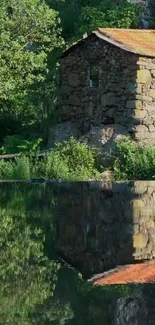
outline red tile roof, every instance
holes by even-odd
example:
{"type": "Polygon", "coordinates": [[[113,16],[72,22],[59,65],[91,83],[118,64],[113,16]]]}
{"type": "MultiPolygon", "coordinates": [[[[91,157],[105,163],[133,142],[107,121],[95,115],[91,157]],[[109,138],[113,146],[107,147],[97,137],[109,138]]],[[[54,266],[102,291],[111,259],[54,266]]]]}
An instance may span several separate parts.
{"type": "Polygon", "coordinates": [[[97,36],[106,40],[106,41],[111,43],[127,51],[138,54],[146,56],[150,56],[155,57],[155,30],[149,30],[131,29],[127,29],[107,28],[99,28],[98,30],[94,32],[97,36]]]}
{"type": "Polygon", "coordinates": [[[151,30],[131,29],[109,28],[98,28],[100,29],[94,31],[88,36],[82,39],[75,43],[67,49],[66,50],[62,56],[63,57],[67,55],[74,49],[75,49],[81,45],[84,44],[85,40],[89,39],[93,36],[96,36],[101,39],[105,40],[105,41],[114,45],[126,51],[144,56],[153,57],[155,57],[155,30],[151,30]]]}
{"type": "Polygon", "coordinates": [[[146,262],[137,264],[129,265],[118,267],[113,270],[104,273],[89,280],[89,282],[91,282],[95,285],[121,284],[134,283],[151,283],[155,282],[155,261],[148,261],[150,262],[146,262]]]}

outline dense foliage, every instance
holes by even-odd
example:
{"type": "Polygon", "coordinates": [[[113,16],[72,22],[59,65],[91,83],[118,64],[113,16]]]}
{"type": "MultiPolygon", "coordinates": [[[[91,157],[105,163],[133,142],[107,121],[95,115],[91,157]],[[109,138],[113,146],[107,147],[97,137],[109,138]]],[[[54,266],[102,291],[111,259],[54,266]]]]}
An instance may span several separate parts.
{"type": "MultiPolygon", "coordinates": [[[[90,148],[85,141],[85,143],[81,143],[71,137],[69,141],[65,141],[61,144],[57,143],[51,152],[40,158],[38,155],[41,139],[37,139],[36,141],[27,141],[20,138],[13,139],[13,145],[14,144],[22,143],[16,146],[20,153],[18,157],[14,158],[14,160],[8,160],[0,159],[0,179],[12,180],[17,179],[21,180],[35,178],[41,178],[57,180],[75,181],[102,180],[102,172],[107,169],[107,162],[104,156],[104,161],[96,148],[90,148]]],[[[155,178],[155,149],[151,146],[141,146],[134,142],[128,137],[122,141],[122,140],[116,141],[116,150],[114,151],[107,157],[108,161],[108,170],[111,169],[112,173],[112,178],[115,180],[150,180],[155,178]]],[[[8,139],[7,146],[2,148],[3,152],[12,151],[16,150],[12,146],[12,140],[8,139]]]]}
{"type": "MultiPolygon", "coordinates": [[[[36,177],[46,177],[44,178],[59,180],[57,179],[66,180],[74,180],[85,181],[91,179],[96,179],[99,175],[98,169],[99,163],[99,154],[97,150],[89,147],[86,143],[80,143],[73,138],[68,141],[69,142],[65,141],[61,144],[57,144],[53,150],[40,160],[36,151],[38,143],[30,143],[23,145],[19,146],[22,150],[29,151],[28,155],[21,154],[20,156],[16,157],[14,161],[10,161],[0,160],[0,179],[28,179],[36,177]]],[[[4,146],[3,150],[6,148],[4,146]]]]}
{"type": "Polygon", "coordinates": [[[148,180],[154,179],[155,175],[155,148],[151,146],[142,146],[138,145],[129,138],[125,139],[127,140],[119,141],[117,143],[117,149],[116,153],[114,157],[112,169],[114,170],[114,178],[117,180],[148,180]]]}
{"type": "Polygon", "coordinates": [[[66,41],[70,43],[74,39],[76,40],[83,35],[82,34],[86,32],[90,32],[96,28],[101,27],[121,27],[128,28],[137,27],[139,22],[140,9],[140,5],[132,4],[126,0],[122,1],[108,0],[65,0],[67,1],[59,0],[46,0],[49,5],[59,11],[60,15],[63,34],[66,41]]]}

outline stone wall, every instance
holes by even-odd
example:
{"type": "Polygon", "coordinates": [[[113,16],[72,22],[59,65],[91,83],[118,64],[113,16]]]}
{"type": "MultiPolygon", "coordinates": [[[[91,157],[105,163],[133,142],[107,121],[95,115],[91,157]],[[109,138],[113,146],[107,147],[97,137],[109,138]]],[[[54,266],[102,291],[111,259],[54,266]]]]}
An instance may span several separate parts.
{"type": "Polygon", "coordinates": [[[105,125],[120,125],[125,127],[127,134],[133,134],[136,140],[143,143],[155,141],[155,58],[150,58],[140,57],[132,53],[130,53],[93,36],[83,42],[83,45],[81,45],[71,52],[61,60],[61,67],[60,72],[61,80],[60,95],[59,110],[62,121],[71,121],[75,123],[84,136],[92,128],[97,126],[100,127],[105,125]],[[100,67],[99,88],[89,88],[89,64],[93,61],[98,62],[100,67]]]}
{"type": "Polygon", "coordinates": [[[155,258],[155,182],[140,182],[107,184],[99,182],[88,182],[84,183],[63,183],[59,185],[59,189],[57,213],[57,232],[55,245],[61,256],[73,265],[77,267],[85,276],[90,276],[113,268],[117,265],[122,265],[148,259],[150,260],[155,258]]]}

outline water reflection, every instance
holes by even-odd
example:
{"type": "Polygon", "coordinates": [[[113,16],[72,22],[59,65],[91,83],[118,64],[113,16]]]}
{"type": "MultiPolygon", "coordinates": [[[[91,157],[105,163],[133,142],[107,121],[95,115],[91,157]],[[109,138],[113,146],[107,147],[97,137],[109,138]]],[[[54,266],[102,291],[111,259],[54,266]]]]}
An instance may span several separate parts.
{"type": "MultiPolygon", "coordinates": [[[[155,299],[155,287],[152,285],[141,285],[139,289],[134,285],[124,285],[95,287],[83,279],[80,273],[70,266],[63,260],[55,249],[58,235],[58,219],[66,219],[66,225],[70,215],[66,213],[64,202],[68,196],[68,202],[73,199],[73,194],[75,199],[73,213],[79,204],[79,199],[85,201],[88,195],[90,189],[87,183],[78,185],[72,184],[68,184],[66,190],[64,185],[50,183],[46,184],[14,183],[1,183],[0,188],[0,300],[0,325],[29,325],[33,324],[40,325],[44,324],[49,325],[69,324],[70,325],[86,325],[91,323],[93,325],[132,324],[128,322],[123,323],[124,316],[119,312],[118,299],[137,296],[140,302],[138,306],[143,306],[140,299],[145,299],[146,308],[151,310],[147,316],[147,324],[151,324],[154,313],[151,309],[155,299]],[[79,191],[76,190],[79,185],[79,191]],[[117,323],[119,317],[120,323],[117,323]],[[116,306],[118,309],[116,313],[116,306]]],[[[139,325],[145,324],[145,315],[143,315],[144,308],[140,307],[134,309],[135,316],[131,315],[133,325],[139,320],[139,325]]],[[[126,300],[122,303],[127,305],[130,301],[126,300]]],[[[80,219],[81,211],[79,207],[78,214],[80,219]]],[[[90,212],[90,207],[86,203],[87,208],[90,212]]],[[[132,309],[129,305],[128,313],[132,309]]]]}

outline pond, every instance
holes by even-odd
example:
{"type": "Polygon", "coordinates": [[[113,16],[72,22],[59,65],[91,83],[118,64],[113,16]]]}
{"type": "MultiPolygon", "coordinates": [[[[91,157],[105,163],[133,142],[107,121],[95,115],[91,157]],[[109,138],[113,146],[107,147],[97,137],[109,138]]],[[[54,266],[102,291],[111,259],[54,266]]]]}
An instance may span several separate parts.
{"type": "MultiPolygon", "coordinates": [[[[131,299],[138,295],[139,289],[142,296],[145,300],[149,312],[147,316],[147,324],[155,324],[152,309],[155,304],[155,284],[150,284],[137,286],[133,284],[127,285],[115,285],[95,286],[90,282],[87,281],[86,268],[82,268],[81,261],[72,261],[71,255],[67,252],[68,259],[64,257],[64,249],[60,250],[60,244],[67,248],[70,242],[71,238],[65,243],[62,232],[63,226],[68,225],[76,237],[75,229],[73,229],[72,220],[73,216],[81,218],[85,215],[90,222],[89,216],[94,215],[100,216],[101,210],[93,210],[88,197],[95,200],[100,197],[101,201],[105,195],[105,190],[108,198],[112,198],[111,191],[102,188],[102,196],[99,195],[101,188],[96,184],[90,186],[88,183],[74,184],[47,183],[39,184],[28,182],[0,182],[0,189],[0,302],[0,325],[29,325],[33,324],[38,325],[61,325],[65,324],[70,325],[87,325],[91,323],[92,325],[133,324],[146,324],[143,317],[142,304],[136,315],[137,319],[131,314],[132,322],[125,321],[125,316],[117,313],[117,304],[120,298],[125,299],[131,299]],[[60,220],[64,222],[60,225],[60,220]]],[[[91,247],[93,240],[84,248],[90,252],[93,250],[92,256],[94,256],[94,243],[91,247]]],[[[125,193],[125,189],[122,191],[115,191],[119,202],[119,197],[118,193],[125,193]]],[[[98,200],[94,202],[94,206],[98,205],[98,200]]],[[[109,211],[106,206],[105,204],[105,211],[109,211]]],[[[102,203],[102,212],[104,206],[103,201],[102,203]]],[[[130,184],[130,190],[134,185],[130,184]]],[[[93,235],[93,225],[91,233],[93,235]]],[[[80,242],[83,243],[83,237],[80,242]]]]}

